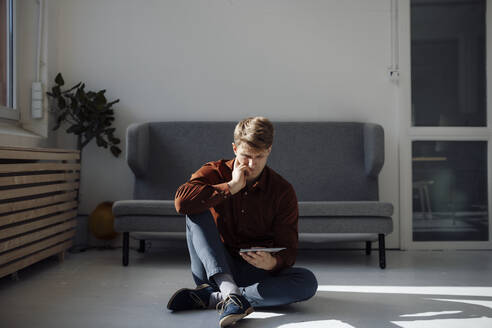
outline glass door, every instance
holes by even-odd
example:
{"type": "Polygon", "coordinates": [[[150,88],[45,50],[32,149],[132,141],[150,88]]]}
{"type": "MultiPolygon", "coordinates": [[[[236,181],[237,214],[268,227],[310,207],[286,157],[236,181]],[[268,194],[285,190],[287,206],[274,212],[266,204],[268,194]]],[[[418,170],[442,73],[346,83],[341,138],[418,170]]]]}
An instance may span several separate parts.
{"type": "Polygon", "coordinates": [[[487,100],[486,47],[486,0],[462,0],[458,1],[444,0],[409,0],[408,7],[399,13],[408,15],[409,49],[405,49],[411,54],[407,61],[410,77],[402,83],[401,114],[400,167],[401,171],[402,235],[403,248],[417,249],[476,248],[491,248],[491,229],[489,208],[490,198],[490,129],[487,100]]]}

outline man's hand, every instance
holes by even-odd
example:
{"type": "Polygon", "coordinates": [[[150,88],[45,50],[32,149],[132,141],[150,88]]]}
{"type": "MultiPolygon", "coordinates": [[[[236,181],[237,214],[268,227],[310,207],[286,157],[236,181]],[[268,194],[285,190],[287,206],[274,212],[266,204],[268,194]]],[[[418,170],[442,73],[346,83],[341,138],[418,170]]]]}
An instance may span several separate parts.
{"type": "Polygon", "coordinates": [[[259,251],[257,252],[240,252],[241,257],[249,263],[254,266],[261,269],[267,270],[271,270],[275,267],[277,263],[277,259],[268,252],[265,252],[259,251]]]}
{"type": "Polygon", "coordinates": [[[236,157],[234,161],[234,166],[232,174],[232,180],[228,183],[231,194],[234,194],[238,192],[246,186],[246,177],[249,173],[249,169],[248,164],[240,163],[239,162],[236,157]]]}

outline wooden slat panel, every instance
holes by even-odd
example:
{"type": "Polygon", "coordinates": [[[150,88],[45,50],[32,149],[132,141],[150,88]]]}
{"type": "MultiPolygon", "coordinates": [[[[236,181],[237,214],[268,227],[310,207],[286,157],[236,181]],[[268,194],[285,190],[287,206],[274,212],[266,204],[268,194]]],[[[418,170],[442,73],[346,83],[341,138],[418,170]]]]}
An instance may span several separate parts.
{"type": "Polygon", "coordinates": [[[76,199],[80,181],[80,151],[71,149],[54,149],[34,147],[0,147],[0,176],[0,198],[0,277],[19,270],[56,253],[63,255],[65,250],[72,245],[71,238],[75,235],[76,219],[78,203],[76,199]],[[53,192],[55,195],[45,195],[53,192]]]}
{"type": "Polygon", "coordinates": [[[46,258],[56,254],[64,251],[72,246],[72,241],[68,241],[55,247],[52,247],[40,252],[13,263],[2,267],[0,267],[0,278],[8,274],[15,272],[32,264],[46,258]]]}
{"type": "Polygon", "coordinates": [[[19,201],[6,203],[4,204],[0,204],[0,214],[17,211],[25,209],[30,209],[30,208],[42,206],[65,201],[74,200],[76,197],[76,191],[72,191],[66,193],[28,200],[19,201]]]}
{"type": "Polygon", "coordinates": [[[6,253],[0,256],[0,266],[4,264],[23,257],[30,254],[58,243],[72,238],[75,234],[75,230],[71,230],[66,232],[44,240],[16,250],[11,252],[6,253]]]}
{"type": "Polygon", "coordinates": [[[5,199],[9,199],[40,194],[61,191],[72,190],[76,190],[79,186],[79,182],[74,182],[72,183],[66,183],[54,184],[42,186],[31,187],[25,188],[17,188],[5,190],[0,191],[0,200],[5,199]]]}
{"type": "Polygon", "coordinates": [[[22,245],[30,243],[37,240],[42,239],[60,232],[73,228],[77,226],[76,220],[71,220],[61,224],[57,225],[41,230],[22,236],[2,242],[0,242],[0,252],[4,252],[22,245]]]}
{"type": "Polygon", "coordinates": [[[65,153],[80,153],[80,151],[75,149],[71,149],[53,148],[30,147],[9,146],[0,146],[0,149],[8,150],[12,150],[33,151],[44,152],[65,153]]]}
{"type": "Polygon", "coordinates": [[[12,214],[0,217],[0,226],[25,221],[53,213],[65,211],[75,208],[77,208],[78,204],[76,200],[71,202],[63,203],[33,210],[25,211],[12,214]]]}
{"type": "Polygon", "coordinates": [[[71,153],[65,152],[61,153],[49,152],[45,152],[25,150],[6,150],[0,149],[0,158],[9,159],[21,159],[44,160],[74,160],[80,159],[80,154],[76,153],[71,153]]]}
{"type": "Polygon", "coordinates": [[[65,171],[80,170],[80,164],[68,163],[20,163],[18,164],[0,164],[0,173],[26,172],[40,171],[51,170],[61,170],[65,171]]]}
{"type": "Polygon", "coordinates": [[[4,177],[0,177],[0,186],[10,186],[26,184],[35,183],[48,182],[63,181],[67,181],[80,179],[80,173],[61,173],[59,174],[50,174],[28,175],[12,176],[4,177]]]}
{"type": "Polygon", "coordinates": [[[63,213],[47,218],[29,223],[16,226],[0,230],[0,239],[2,239],[14,236],[23,233],[37,229],[42,228],[46,226],[61,222],[73,218],[77,215],[77,211],[71,211],[69,212],[63,213]]]}

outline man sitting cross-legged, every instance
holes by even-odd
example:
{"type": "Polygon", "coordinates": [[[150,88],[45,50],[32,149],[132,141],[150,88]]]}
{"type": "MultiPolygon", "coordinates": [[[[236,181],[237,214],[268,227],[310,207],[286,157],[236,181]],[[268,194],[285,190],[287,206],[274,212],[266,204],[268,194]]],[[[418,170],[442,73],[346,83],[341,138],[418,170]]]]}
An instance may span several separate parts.
{"type": "Polygon", "coordinates": [[[171,296],[167,308],[174,311],[195,309],[218,308],[220,315],[220,327],[231,325],[254,311],[254,307],[283,305],[310,299],[317,291],[317,281],[313,273],[307,269],[293,266],[296,256],[298,241],[298,208],[296,194],[291,184],[266,165],[273,143],[273,124],[267,119],[260,116],[243,120],[236,125],[232,147],[235,155],[233,160],[221,160],[207,163],[191,176],[190,180],[178,188],[175,198],[175,207],[178,212],[186,215],[186,234],[191,263],[191,271],[197,287],[180,289],[171,296]],[[256,247],[275,247],[286,248],[275,253],[262,251],[238,252],[242,248],[252,248],[256,247]]]}

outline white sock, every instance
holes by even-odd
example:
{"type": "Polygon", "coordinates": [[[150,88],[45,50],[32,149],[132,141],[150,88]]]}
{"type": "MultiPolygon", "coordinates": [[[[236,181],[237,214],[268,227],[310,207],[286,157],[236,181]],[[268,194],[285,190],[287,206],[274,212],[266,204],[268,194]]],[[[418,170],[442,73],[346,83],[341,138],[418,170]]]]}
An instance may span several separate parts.
{"type": "Polygon", "coordinates": [[[212,277],[218,286],[220,290],[222,296],[225,300],[230,293],[241,294],[241,293],[232,276],[232,275],[224,273],[219,273],[221,274],[217,274],[212,277]]]}
{"type": "Polygon", "coordinates": [[[209,303],[208,308],[211,309],[215,309],[217,304],[221,301],[223,300],[221,292],[212,292],[209,299],[209,303]]]}

